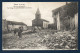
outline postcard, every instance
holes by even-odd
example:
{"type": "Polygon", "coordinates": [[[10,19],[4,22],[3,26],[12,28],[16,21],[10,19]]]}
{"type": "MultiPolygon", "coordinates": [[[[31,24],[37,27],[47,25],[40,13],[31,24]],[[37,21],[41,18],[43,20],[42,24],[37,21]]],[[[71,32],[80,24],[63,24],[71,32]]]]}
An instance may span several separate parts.
{"type": "Polygon", "coordinates": [[[2,2],[2,50],[78,50],[78,2],[2,2]]]}

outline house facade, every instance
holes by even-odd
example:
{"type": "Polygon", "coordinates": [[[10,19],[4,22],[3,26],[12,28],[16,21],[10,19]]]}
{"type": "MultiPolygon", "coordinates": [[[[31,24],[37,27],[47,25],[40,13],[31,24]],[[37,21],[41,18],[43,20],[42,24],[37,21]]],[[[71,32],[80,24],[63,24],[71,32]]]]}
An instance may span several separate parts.
{"type": "Polygon", "coordinates": [[[41,20],[41,15],[39,9],[37,9],[37,11],[35,15],[35,19],[33,20],[32,21],[32,26],[35,27],[48,28],[49,21],[42,19],[41,20]]]}
{"type": "Polygon", "coordinates": [[[6,32],[10,32],[14,30],[14,29],[18,29],[19,27],[23,27],[23,30],[27,30],[27,25],[21,22],[12,21],[4,20],[3,18],[2,23],[2,29],[3,33],[6,32]]]}
{"type": "Polygon", "coordinates": [[[62,30],[60,29],[67,30],[71,30],[69,29],[74,30],[76,28],[78,28],[78,2],[73,2],[69,3],[54,10],[52,10],[52,16],[54,20],[54,25],[56,25],[56,30],[62,30]]]}
{"type": "Polygon", "coordinates": [[[7,20],[6,19],[2,19],[2,31],[4,32],[8,32],[7,20]]]}
{"type": "Polygon", "coordinates": [[[14,29],[18,29],[19,27],[23,27],[23,30],[27,30],[27,25],[21,22],[9,21],[7,21],[8,25],[9,31],[13,31],[14,29]]]}

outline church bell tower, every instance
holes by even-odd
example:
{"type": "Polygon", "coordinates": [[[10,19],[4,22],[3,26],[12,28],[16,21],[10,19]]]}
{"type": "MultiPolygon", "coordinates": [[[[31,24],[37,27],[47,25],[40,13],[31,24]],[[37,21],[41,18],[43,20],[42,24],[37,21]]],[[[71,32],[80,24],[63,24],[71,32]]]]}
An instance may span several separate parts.
{"type": "Polygon", "coordinates": [[[36,19],[40,19],[41,17],[41,15],[38,7],[36,14],[35,15],[36,19]]]}

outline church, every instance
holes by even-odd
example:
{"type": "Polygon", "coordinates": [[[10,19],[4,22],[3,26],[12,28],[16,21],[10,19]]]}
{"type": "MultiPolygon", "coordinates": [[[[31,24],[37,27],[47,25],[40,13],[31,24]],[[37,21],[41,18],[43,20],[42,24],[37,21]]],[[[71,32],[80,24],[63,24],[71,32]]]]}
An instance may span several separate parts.
{"type": "Polygon", "coordinates": [[[36,14],[35,13],[35,18],[36,19],[32,20],[32,26],[35,27],[40,27],[45,29],[48,28],[49,21],[42,19],[41,20],[41,15],[38,7],[36,14]]]}

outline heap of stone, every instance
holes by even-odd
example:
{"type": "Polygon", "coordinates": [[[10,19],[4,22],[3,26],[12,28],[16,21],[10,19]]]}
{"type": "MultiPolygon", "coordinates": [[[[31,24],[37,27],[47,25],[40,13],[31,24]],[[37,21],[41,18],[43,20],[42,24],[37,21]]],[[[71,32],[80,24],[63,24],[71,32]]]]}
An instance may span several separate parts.
{"type": "Polygon", "coordinates": [[[56,32],[58,33],[44,35],[44,40],[43,38],[41,44],[42,42],[44,46],[45,44],[47,48],[52,49],[56,49],[54,50],[59,49],[70,49],[68,50],[73,49],[77,49],[77,34],[71,33],[70,31],[67,31],[63,32],[56,32]]]}

